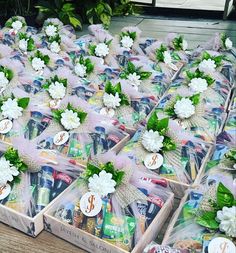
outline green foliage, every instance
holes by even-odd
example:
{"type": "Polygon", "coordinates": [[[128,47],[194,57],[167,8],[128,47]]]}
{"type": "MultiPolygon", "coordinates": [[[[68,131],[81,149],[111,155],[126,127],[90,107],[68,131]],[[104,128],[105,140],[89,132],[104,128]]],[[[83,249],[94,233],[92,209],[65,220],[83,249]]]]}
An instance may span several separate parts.
{"type": "Polygon", "coordinates": [[[163,142],[163,146],[162,150],[164,151],[168,151],[175,150],[176,148],[176,144],[167,134],[169,122],[169,118],[164,118],[159,120],[157,116],[156,112],[154,112],[149,119],[147,123],[147,129],[148,131],[151,130],[159,132],[159,134],[163,136],[164,138],[163,142]]]}
{"type": "Polygon", "coordinates": [[[164,62],[164,52],[167,51],[167,47],[165,45],[161,44],[161,46],[157,49],[156,50],[156,59],[161,62],[164,62]]]}
{"type": "Polygon", "coordinates": [[[23,97],[25,98],[21,98],[17,100],[18,106],[24,109],[26,109],[28,106],[30,99],[29,97],[23,97]]]}
{"type": "Polygon", "coordinates": [[[50,61],[50,59],[48,55],[46,55],[42,54],[38,49],[35,54],[33,55],[35,56],[31,56],[30,59],[32,61],[34,57],[40,58],[43,62],[44,60],[45,65],[47,65],[50,61]]]}
{"type": "Polygon", "coordinates": [[[198,68],[195,72],[187,71],[186,72],[187,77],[191,80],[194,78],[201,78],[206,80],[208,85],[209,86],[215,82],[215,80],[209,75],[204,74],[204,72],[201,72],[198,68]]]}
{"type": "Polygon", "coordinates": [[[128,31],[126,32],[122,32],[121,34],[121,38],[125,37],[123,36],[128,36],[129,37],[134,41],[135,40],[137,35],[136,36],[136,32],[132,32],[128,31]]]}
{"type": "Polygon", "coordinates": [[[106,29],[110,24],[112,16],[133,14],[139,10],[135,8],[133,3],[130,2],[130,0],[70,0],[68,4],[68,0],[54,0],[52,1],[40,0],[36,7],[40,13],[44,14],[45,19],[49,17],[55,17],[59,18],[62,22],[66,24],[70,24],[76,28],[82,28],[82,23],[86,23],[93,24],[102,23],[106,29]]]}
{"type": "Polygon", "coordinates": [[[6,78],[10,81],[11,81],[14,75],[12,70],[9,69],[5,67],[0,65],[0,72],[3,72],[6,78]]]}
{"type": "Polygon", "coordinates": [[[205,51],[202,56],[202,60],[206,59],[204,60],[206,60],[210,59],[214,61],[215,61],[216,66],[219,67],[222,65],[222,61],[224,58],[224,56],[222,55],[215,56],[211,56],[208,52],[205,51]]]}
{"type": "Polygon", "coordinates": [[[236,162],[236,149],[230,149],[232,150],[228,150],[230,151],[225,154],[225,158],[229,160],[234,162],[235,164],[236,162]]]}
{"type": "Polygon", "coordinates": [[[97,176],[101,171],[105,170],[108,173],[112,174],[112,178],[116,183],[116,187],[120,185],[121,184],[123,179],[125,175],[125,173],[124,171],[120,171],[116,169],[115,168],[113,164],[114,163],[109,162],[105,164],[101,164],[100,167],[98,167],[90,163],[87,164],[87,167],[85,173],[85,177],[87,180],[91,177],[96,174],[97,176]]]}
{"type": "Polygon", "coordinates": [[[47,90],[48,90],[51,84],[57,82],[62,83],[64,87],[67,87],[67,79],[65,79],[59,78],[56,74],[53,78],[52,76],[51,78],[46,80],[45,84],[42,85],[42,87],[47,90]]]}
{"type": "Polygon", "coordinates": [[[178,36],[180,37],[175,37],[172,42],[175,50],[179,50],[178,51],[183,49],[183,36],[178,36]]]}
{"type": "Polygon", "coordinates": [[[122,90],[120,82],[113,86],[111,82],[109,80],[106,84],[105,88],[105,92],[109,94],[112,94],[114,97],[116,93],[118,93],[120,100],[121,98],[120,105],[128,105],[130,104],[128,96],[126,94],[122,93],[122,90]]]}
{"type": "Polygon", "coordinates": [[[225,187],[222,183],[219,183],[218,188],[217,186],[216,197],[217,197],[216,202],[214,202],[210,199],[209,198],[209,203],[211,203],[212,209],[211,211],[202,211],[197,217],[196,222],[200,225],[212,230],[215,230],[219,228],[219,222],[216,221],[217,211],[224,209],[222,208],[225,207],[231,207],[236,205],[236,201],[234,198],[234,196],[229,189],[225,187]]]}
{"type": "Polygon", "coordinates": [[[19,33],[19,38],[20,40],[24,39],[27,40],[27,51],[33,51],[35,48],[36,50],[36,48],[33,38],[31,36],[27,36],[27,34],[25,33],[19,33]]]}
{"type": "Polygon", "coordinates": [[[152,74],[151,72],[143,71],[142,72],[141,67],[137,67],[130,61],[128,61],[128,62],[125,69],[120,73],[120,78],[123,79],[127,79],[129,74],[133,74],[135,73],[140,76],[140,80],[145,80],[149,78],[152,74]]]}
{"type": "Polygon", "coordinates": [[[88,74],[92,73],[94,69],[94,65],[90,59],[88,58],[84,58],[82,54],[79,59],[79,62],[80,64],[85,66],[86,68],[86,74],[88,74]]]}

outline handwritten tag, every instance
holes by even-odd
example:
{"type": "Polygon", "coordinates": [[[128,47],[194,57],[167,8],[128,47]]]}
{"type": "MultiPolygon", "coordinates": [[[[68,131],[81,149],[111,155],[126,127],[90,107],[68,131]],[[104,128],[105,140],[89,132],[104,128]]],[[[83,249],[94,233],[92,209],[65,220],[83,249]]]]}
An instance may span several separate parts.
{"type": "Polygon", "coordinates": [[[61,131],[59,132],[54,136],[53,140],[54,144],[58,146],[62,145],[67,142],[67,141],[69,138],[69,133],[66,131],[61,131]]]}
{"type": "Polygon", "coordinates": [[[147,154],[144,160],[144,163],[145,167],[151,170],[153,170],[157,169],[162,166],[162,165],[164,161],[163,156],[161,154],[157,153],[150,153],[152,154],[147,154]]]}
{"type": "Polygon", "coordinates": [[[0,200],[2,200],[6,198],[10,193],[11,192],[11,188],[9,184],[4,185],[6,186],[0,186],[0,200]]]}
{"type": "Polygon", "coordinates": [[[80,202],[80,207],[83,214],[89,217],[91,217],[95,216],[101,211],[102,207],[102,202],[101,198],[98,193],[92,192],[87,192],[81,197],[80,202]]]}
{"type": "Polygon", "coordinates": [[[211,253],[231,253],[236,252],[236,247],[232,241],[226,238],[222,237],[217,237],[210,241],[208,248],[208,252],[211,253]]]}
{"type": "Polygon", "coordinates": [[[0,132],[1,134],[5,134],[7,133],[12,129],[13,125],[12,121],[8,119],[4,119],[0,121],[0,132]]]}
{"type": "Polygon", "coordinates": [[[49,107],[52,109],[58,109],[60,105],[61,100],[51,100],[49,103],[49,107]]]}

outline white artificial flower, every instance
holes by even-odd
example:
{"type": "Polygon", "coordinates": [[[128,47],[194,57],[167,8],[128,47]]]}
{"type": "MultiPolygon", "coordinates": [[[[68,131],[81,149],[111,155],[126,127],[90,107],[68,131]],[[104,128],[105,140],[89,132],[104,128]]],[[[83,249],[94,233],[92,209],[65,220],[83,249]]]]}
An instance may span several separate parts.
{"type": "Polygon", "coordinates": [[[45,65],[44,61],[37,57],[34,57],[32,61],[32,66],[34,70],[38,71],[42,70],[45,66],[45,65]]]}
{"type": "Polygon", "coordinates": [[[112,94],[104,93],[103,98],[103,102],[106,107],[115,109],[115,108],[120,106],[120,102],[121,100],[118,93],[116,92],[115,96],[112,94]]]}
{"type": "Polygon", "coordinates": [[[78,113],[74,112],[71,110],[66,109],[61,115],[61,123],[64,127],[65,129],[69,130],[77,128],[80,126],[80,119],[77,114],[78,113]]]}
{"type": "Polygon", "coordinates": [[[0,90],[7,88],[6,87],[9,83],[9,81],[6,77],[4,73],[5,72],[0,72],[0,90]]]}
{"type": "Polygon", "coordinates": [[[52,37],[56,36],[57,32],[57,27],[53,25],[49,25],[45,28],[45,32],[47,36],[52,37]]]}
{"type": "Polygon", "coordinates": [[[21,21],[17,20],[18,21],[14,21],[12,24],[12,28],[17,31],[19,31],[22,27],[23,25],[21,21]]]}
{"type": "Polygon", "coordinates": [[[112,174],[110,173],[108,173],[104,170],[103,170],[98,174],[100,175],[95,174],[91,177],[89,179],[88,187],[91,192],[95,192],[101,195],[102,196],[106,196],[110,193],[116,192],[115,191],[116,182],[112,179],[112,174]]]}
{"type": "Polygon", "coordinates": [[[164,54],[164,63],[166,63],[168,65],[172,63],[172,59],[170,53],[168,51],[164,51],[163,56],[164,54]]]}
{"type": "Polygon", "coordinates": [[[79,77],[83,77],[82,78],[86,76],[86,73],[87,67],[82,64],[78,63],[77,63],[74,68],[74,70],[77,76],[78,75],[79,77]]]}
{"type": "Polygon", "coordinates": [[[19,172],[16,167],[12,166],[10,162],[4,157],[1,157],[0,160],[0,186],[5,186],[8,181],[12,182],[11,181],[13,180],[13,176],[17,176],[19,173],[19,172]]]}
{"type": "Polygon", "coordinates": [[[51,52],[55,53],[59,53],[61,50],[59,43],[55,41],[54,41],[50,44],[49,48],[50,47],[51,52]]]}
{"type": "Polygon", "coordinates": [[[233,207],[223,207],[223,209],[222,210],[217,212],[217,215],[216,220],[220,222],[219,228],[223,233],[224,231],[226,235],[232,237],[236,237],[236,206],[231,206],[233,207]]]}
{"type": "Polygon", "coordinates": [[[23,115],[22,114],[23,108],[19,106],[18,107],[17,99],[14,99],[8,98],[7,101],[3,102],[2,106],[1,107],[2,114],[4,118],[15,119],[23,115]]]}
{"type": "Polygon", "coordinates": [[[21,39],[19,42],[19,48],[23,51],[27,51],[28,44],[28,40],[24,39],[21,39]]]}
{"type": "Polygon", "coordinates": [[[133,45],[134,42],[132,38],[128,36],[123,36],[121,40],[121,45],[125,48],[130,49],[133,45]]]}
{"type": "Polygon", "coordinates": [[[225,42],[225,46],[227,49],[231,49],[233,46],[233,42],[228,38],[226,38],[225,42]]]}
{"type": "Polygon", "coordinates": [[[188,98],[182,98],[182,99],[177,101],[174,106],[174,111],[176,114],[178,118],[182,119],[186,119],[192,116],[195,112],[195,106],[194,106],[192,101],[188,98]]]}
{"type": "Polygon", "coordinates": [[[206,73],[210,73],[215,72],[216,66],[215,61],[211,59],[206,60],[205,58],[204,60],[200,62],[199,66],[199,70],[206,73]]]}
{"type": "Polygon", "coordinates": [[[141,82],[140,78],[142,78],[135,72],[132,74],[130,73],[127,78],[129,83],[133,86],[137,87],[140,86],[141,82]]]}
{"type": "Polygon", "coordinates": [[[184,39],[183,38],[182,44],[182,48],[184,51],[188,49],[188,42],[184,39]]]}
{"type": "Polygon", "coordinates": [[[48,92],[49,92],[50,96],[54,99],[61,99],[65,96],[66,92],[66,87],[63,85],[64,84],[57,81],[54,83],[50,84],[48,92]]]}
{"type": "Polygon", "coordinates": [[[190,89],[194,92],[196,93],[200,93],[198,92],[202,93],[202,92],[207,90],[208,86],[208,84],[206,80],[202,78],[193,78],[189,84],[190,89]]]}
{"type": "Polygon", "coordinates": [[[101,57],[106,57],[109,53],[109,47],[104,43],[100,43],[96,46],[95,51],[96,56],[101,57]]]}
{"type": "Polygon", "coordinates": [[[153,152],[157,153],[156,152],[160,151],[163,146],[163,143],[164,137],[160,135],[158,131],[149,130],[149,131],[146,130],[143,135],[142,138],[142,144],[147,151],[153,152]]]}

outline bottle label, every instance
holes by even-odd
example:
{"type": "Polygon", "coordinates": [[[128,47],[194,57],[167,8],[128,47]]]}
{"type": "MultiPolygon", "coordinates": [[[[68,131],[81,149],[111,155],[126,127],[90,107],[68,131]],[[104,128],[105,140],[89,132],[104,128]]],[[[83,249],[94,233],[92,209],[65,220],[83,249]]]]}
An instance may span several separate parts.
{"type": "Polygon", "coordinates": [[[40,188],[38,194],[37,205],[40,206],[47,206],[49,204],[50,200],[50,189],[46,188],[40,188]]]}

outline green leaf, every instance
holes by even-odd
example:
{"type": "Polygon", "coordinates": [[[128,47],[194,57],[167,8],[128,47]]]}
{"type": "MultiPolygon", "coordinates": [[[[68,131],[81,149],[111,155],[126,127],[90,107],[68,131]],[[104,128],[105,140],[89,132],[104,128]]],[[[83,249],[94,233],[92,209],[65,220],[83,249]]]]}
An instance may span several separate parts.
{"type": "Polygon", "coordinates": [[[150,130],[156,131],[157,130],[157,126],[158,118],[156,112],[153,112],[149,119],[147,123],[147,128],[148,132],[150,130]]]}
{"type": "Polygon", "coordinates": [[[174,109],[174,107],[168,107],[164,109],[165,112],[168,116],[173,117],[176,115],[174,109]]]}
{"type": "Polygon", "coordinates": [[[196,94],[192,96],[191,95],[190,99],[195,107],[197,105],[200,103],[200,94],[196,94]]]}
{"type": "Polygon", "coordinates": [[[234,201],[234,197],[230,190],[227,188],[220,182],[217,189],[217,205],[221,210],[224,206],[228,207],[232,207],[234,201]]]}
{"type": "Polygon", "coordinates": [[[105,92],[109,94],[115,95],[116,91],[111,82],[109,81],[108,81],[105,86],[105,92]]]}
{"type": "Polygon", "coordinates": [[[53,117],[56,121],[60,123],[61,121],[61,114],[65,111],[63,110],[53,110],[52,113],[53,117]]]}
{"type": "Polygon", "coordinates": [[[88,46],[89,50],[89,54],[94,56],[95,54],[96,45],[91,45],[91,44],[88,46]]]}
{"type": "Polygon", "coordinates": [[[158,132],[162,135],[164,135],[168,129],[169,122],[169,118],[164,118],[162,119],[157,121],[157,125],[156,128],[158,132]]]}
{"type": "Polygon", "coordinates": [[[176,149],[176,144],[170,137],[166,136],[164,136],[163,146],[162,150],[165,151],[171,151],[176,149]]]}
{"type": "Polygon", "coordinates": [[[82,26],[81,21],[74,16],[69,16],[69,20],[72,25],[74,28],[78,28],[78,27],[82,28],[82,26]]]}
{"type": "Polygon", "coordinates": [[[201,216],[197,217],[196,222],[200,225],[210,229],[215,230],[219,228],[219,223],[215,220],[216,216],[216,212],[214,211],[207,211],[209,212],[204,212],[201,216]]]}
{"type": "Polygon", "coordinates": [[[85,120],[87,116],[87,113],[82,111],[77,111],[77,114],[80,119],[80,121],[82,124],[85,120]]]}
{"type": "Polygon", "coordinates": [[[140,76],[140,80],[144,80],[149,78],[152,74],[151,72],[142,72],[138,73],[140,76]]]}
{"type": "Polygon", "coordinates": [[[123,105],[130,105],[130,104],[128,96],[122,93],[120,93],[119,96],[121,100],[120,104],[123,105]]]}
{"type": "Polygon", "coordinates": [[[127,71],[132,74],[134,73],[136,69],[134,64],[130,61],[128,61],[127,66],[127,71]]]}
{"type": "Polygon", "coordinates": [[[18,102],[18,106],[24,109],[26,109],[29,103],[30,99],[29,97],[26,97],[18,99],[17,104],[18,102]]]}
{"type": "Polygon", "coordinates": [[[119,93],[119,95],[122,91],[121,87],[121,83],[120,82],[118,83],[114,86],[115,91],[119,93]]]}

